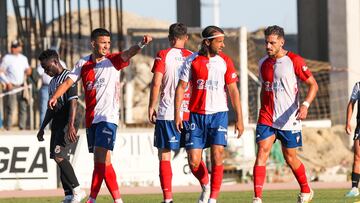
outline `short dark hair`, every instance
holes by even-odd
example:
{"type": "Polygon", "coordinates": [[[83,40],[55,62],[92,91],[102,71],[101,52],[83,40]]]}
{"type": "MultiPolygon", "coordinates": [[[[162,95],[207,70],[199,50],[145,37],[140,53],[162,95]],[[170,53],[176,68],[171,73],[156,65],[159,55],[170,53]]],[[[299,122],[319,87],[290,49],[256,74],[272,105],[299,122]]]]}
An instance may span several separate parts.
{"type": "MultiPolygon", "coordinates": [[[[201,36],[203,39],[201,45],[201,47],[198,53],[203,56],[207,56],[210,50],[209,49],[205,43],[206,38],[208,38],[214,36],[214,33],[219,32],[223,34],[224,34],[224,31],[220,28],[216,26],[208,26],[202,31],[201,36]]],[[[215,39],[214,38],[212,39],[207,39],[211,41],[215,39]]]]}
{"type": "Polygon", "coordinates": [[[40,61],[44,61],[48,60],[53,59],[59,60],[59,56],[57,52],[55,50],[51,49],[46,49],[48,50],[43,50],[45,51],[41,52],[38,58],[40,61]]]}
{"type": "Polygon", "coordinates": [[[178,23],[171,24],[169,27],[169,38],[180,38],[186,35],[187,35],[187,26],[185,24],[181,23],[178,22],[178,23]]]}
{"type": "Polygon", "coordinates": [[[282,27],[275,25],[271,26],[270,26],[266,28],[264,32],[265,36],[273,35],[277,35],[282,38],[284,38],[285,35],[284,30],[282,27]]]}
{"type": "Polygon", "coordinates": [[[103,28],[96,28],[98,29],[94,29],[91,33],[91,39],[92,41],[96,40],[99,36],[109,36],[110,38],[110,34],[111,35],[109,31],[103,28]]]}

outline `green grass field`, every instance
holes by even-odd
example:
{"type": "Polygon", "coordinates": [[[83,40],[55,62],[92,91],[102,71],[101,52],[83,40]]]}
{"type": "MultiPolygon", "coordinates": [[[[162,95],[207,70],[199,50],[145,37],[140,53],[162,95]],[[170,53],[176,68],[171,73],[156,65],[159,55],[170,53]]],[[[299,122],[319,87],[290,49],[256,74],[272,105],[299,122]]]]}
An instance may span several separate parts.
{"type": "MultiPolygon", "coordinates": [[[[315,203],[352,203],[360,200],[360,198],[345,198],[344,195],[347,190],[343,189],[324,189],[320,190],[315,190],[315,196],[312,202],[315,203]]],[[[298,191],[294,190],[279,190],[277,191],[269,190],[264,192],[263,203],[296,203],[298,191]]],[[[246,192],[222,192],[218,200],[219,203],[252,203],[252,194],[251,190],[246,192]]],[[[160,203],[162,199],[161,194],[156,194],[146,195],[140,194],[142,195],[123,195],[123,199],[125,203],[160,203]]],[[[61,197],[49,197],[47,198],[22,198],[0,199],[0,203],[40,203],[55,202],[57,203],[61,201],[61,197]]],[[[175,193],[174,196],[174,203],[193,203],[197,202],[198,193],[175,193]]],[[[112,200],[110,196],[99,196],[96,203],[112,203],[112,200]]]]}

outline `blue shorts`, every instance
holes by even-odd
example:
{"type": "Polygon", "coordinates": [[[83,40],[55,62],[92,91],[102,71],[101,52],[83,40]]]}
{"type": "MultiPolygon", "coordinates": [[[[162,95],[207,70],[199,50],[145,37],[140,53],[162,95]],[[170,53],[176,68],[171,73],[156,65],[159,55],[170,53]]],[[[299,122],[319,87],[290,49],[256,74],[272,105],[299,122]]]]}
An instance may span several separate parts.
{"type": "Polygon", "coordinates": [[[190,124],[185,137],[185,145],[186,149],[202,149],[210,147],[212,145],[220,145],[227,146],[227,136],[228,120],[228,116],[227,112],[219,112],[212,114],[203,114],[191,113],[189,122],[190,124]]]}
{"type": "Polygon", "coordinates": [[[183,122],[183,129],[181,133],[179,133],[176,129],[175,122],[172,120],[157,120],[155,125],[154,142],[154,146],[160,149],[164,149],[177,150],[185,146],[185,136],[186,128],[188,128],[188,122],[186,121],[183,122]]]}
{"type": "Polygon", "coordinates": [[[256,140],[257,144],[258,142],[267,138],[275,134],[276,138],[280,140],[283,146],[287,148],[292,148],[301,147],[302,145],[302,137],[301,130],[282,130],[276,129],[270,126],[259,124],[256,127],[256,140]]]}
{"type": "Polygon", "coordinates": [[[88,147],[89,152],[92,153],[94,152],[94,147],[100,147],[105,148],[112,151],[114,147],[115,143],[117,126],[116,124],[103,121],[95,124],[92,124],[89,129],[88,127],[86,130],[87,137],[88,147]]]}

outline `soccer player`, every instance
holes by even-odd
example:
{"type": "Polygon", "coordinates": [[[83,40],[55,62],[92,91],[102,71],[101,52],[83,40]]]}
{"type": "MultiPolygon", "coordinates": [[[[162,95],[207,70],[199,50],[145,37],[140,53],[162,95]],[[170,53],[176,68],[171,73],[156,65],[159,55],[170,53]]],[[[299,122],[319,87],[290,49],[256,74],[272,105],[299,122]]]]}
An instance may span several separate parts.
{"type": "MultiPolygon", "coordinates": [[[[71,149],[73,143],[77,142],[77,128],[75,120],[77,105],[77,87],[74,83],[60,99],[54,109],[47,109],[45,116],[37,135],[38,141],[44,141],[43,134],[44,136],[44,129],[52,119],[51,129],[50,152],[50,158],[54,159],[60,169],[60,176],[65,195],[63,203],[80,203],[82,199],[84,199],[86,195],[84,190],[81,190],[76,176],[74,172],[73,168],[68,160],[69,149],[71,149]]],[[[63,83],[69,72],[62,64],[56,51],[49,49],[41,53],[38,58],[45,73],[54,78],[52,78],[49,84],[49,96],[53,95],[57,87],[63,83]]]]}
{"type": "Polygon", "coordinates": [[[239,92],[237,85],[238,78],[232,60],[221,51],[225,47],[224,40],[224,32],[221,28],[214,26],[208,26],[202,32],[202,42],[200,50],[187,58],[181,69],[179,80],[176,91],[175,102],[175,121],[177,129],[180,132],[183,127],[180,113],[185,90],[189,82],[191,82],[191,93],[189,105],[190,114],[189,125],[185,138],[185,144],[188,154],[188,159],[191,170],[194,175],[199,181],[202,187],[202,191],[198,203],[215,203],[219,193],[223,176],[223,160],[224,148],[227,144],[228,111],[227,100],[227,93],[229,94],[236,116],[235,130],[240,138],[244,130],[239,92]],[[206,166],[202,160],[202,155],[203,149],[211,147],[211,166],[212,164],[211,182],[209,182],[208,171],[206,166]]]}
{"type": "Polygon", "coordinates": [[[88,148],[90,153],[94,153],[94,166],[90,196],[87,202],[94,203],[96,199],[102,183],[105,180],[106,185],[113,198],[116,203],[122,202],[116,178],[115,172],[111,163],[111,156],[110,151],[112,151],[115,143],[117,125],[119,118],[119,104],[120,70],[129,65],[130,58],[137,54],[140,50],[152,40],[151,36],[144,35],[142,41],[123,52],[113,53],[109,53],[111,43],[110,38],[110,32],[102,28],[97,28],[91,32],[91,40],[92,54],[89,55],[79,60],[62,85],[61,84],[49,101],[49,105],[52,109],[56,106],[58,98],[64,93],[76,82],[82,79],[83,86],[85,91],[86,113],[86,121],[88,148]]]}
{"type": "MultiPolygon", "coordinates": [[[[152,71],[154,74],[152,79],[148,111],[148,117],[151,123],[155,124],[155,135],[154,146],[158,148],[160,181],[163,192],[164,203],[168,203],[172,202],[172,170],[170,161],[171,159],[171,150],[179,150],[180,147],[184,147],[184,132],[181,133],[177,132],[174,121],[174,107],[175,91],[178,81],[180,68],[187,56],[191,55],[192,52],[184,48],[185,44],[188,39],[187,28],[183,23],[175,23],[170,25],[168,38],[170,43],[170,48],[158,51],[152,71]],[[161,96],[157,113],[155,109],[159,95],[161,96]]],[[[188,90],[185,94],[181,109],[184,125],[187,125],[187,121],[189,117],[188,105],[190,93],[188,88],[188,90]]]]}
{"type": "Polygon", "coordinates": [[[256,131],[256,140],[258,147],[257,155],[253,171],[254,181],[254,189],[255,195],[253,201],[255,203],[262,202],[262,191],[266,173],[266,162],[268,158],[273,144],[276,139],[280,140],[282,144],[282,149],[285,160],[292,170],[301,188],[301,191],[298,197],[298,203],[309,202],[313,196],[313,192],[308,183],[305,172],[305,167],[298,158],[296,148],[302,146],[301,121],[307,117],[308,109],[311,103],[315,97],[318,89],[317,83],[304,61],[300,56],[283,48],[285,42],[284,37],[284,29],[275,25],[268,27],[265,31],[265,44],[267,55],[259,61],[259,78],[262,83],[261,90],[261,106],[256,131]],[[307,95],[301,105],[299,105],[299,80],[303,81],[308,87],[307,95]]]}
{"type": "MultiPolygon", "coordinates": [[[[359,139],[360,127],[359,122],[360,124],[360,103],[358,102],[357,120],[357,124],[354,133],[354,138],[353,136],[354,144],[354,158],[352,172],[351,181],[352,179],[352,189],[344,196],[349,197],[355,197],[359,195],[358,185],[360,176],[360,144],[359,139]]],[[[355,103],[360,99],[360,82],[357,82],[354,87],[347,107],[346,124],[345,129],[346,133],[350,135],[352,130],[351,127],[350,123],[355,103]]]]}

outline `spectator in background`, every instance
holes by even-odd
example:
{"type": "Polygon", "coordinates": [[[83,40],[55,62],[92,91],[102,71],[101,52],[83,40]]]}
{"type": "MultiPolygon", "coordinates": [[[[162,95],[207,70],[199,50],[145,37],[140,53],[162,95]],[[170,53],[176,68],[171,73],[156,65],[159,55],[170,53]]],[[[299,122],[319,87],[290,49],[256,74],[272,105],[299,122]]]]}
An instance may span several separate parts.
{"type": "MultiPolygon", "coordinates": [[[[39,102],[40,120],[40,126],[44,119],[45,114],[47,109],[48,104],[47,103],[49,99],[49,84],[52,78],[52,77],[45,73],[43,67],[42,69],[41,65],[40,63],[37,67],[37,71],[39,75],[41,78],[41,87],[39,91],[39,102]]],[[[64,61],[60,60],[59,61],[63,68],[66,69],[67,69],[67,67],[64,61]]],[[[59,50],[55,47],[51,47],[50,50],[53,50],[57,52],[59,50]]]]}
{"type": "MultiPolygon", "coordinates": [[[[20,41],[16,40],[11,42],[11,53],[7,54],[4,56],[0,65],[0,72],[4,72],[5,84],[5,92],[9,92],[18,88],[23,87],[27,77],[31,75],[32,70],[28,62],[28,60],[22,53],[22,45],[20,41]]],[[[7,131],[12,127],[12,115],[14,112],[15,106],[18,104],[19,117],[18,124],[20,130],[25,129],[26,125],[27,111],[27,100],[28,99],[24,98],[23,91],[21,91],[14,94],[6,95],[4,103],[6,112],[6,116],[4,119],[5,123],[4,126],[7,131]]]]}

